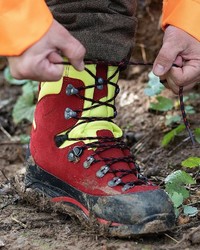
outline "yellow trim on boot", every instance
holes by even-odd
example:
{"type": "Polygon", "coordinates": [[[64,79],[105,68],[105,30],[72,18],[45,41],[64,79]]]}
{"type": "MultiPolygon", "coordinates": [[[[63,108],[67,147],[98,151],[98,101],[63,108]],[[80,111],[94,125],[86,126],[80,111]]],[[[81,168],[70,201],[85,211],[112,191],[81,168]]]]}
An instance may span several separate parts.
{"type": "MultiPolygon", "coordinates": [[[[65,77],[65,71],[66,67],[64,67],[63,73],[61,79],[55,82],[41,82],[40,88],[41,87],[38,98],[38,103],[44,96],[54,94],[59,94],[62,88],[63,80],[64,75],[65,77]]],[[[67,62],[68,61],[67,58],[63,58],[63,61],[67,62]]]]}
{"type": "MultiPolygon", "coordinates": [[[[74,67],[70,65],[66,65],[63,72],[63,76],[59,81],[55,82],[41,82],[41,88],[39,93],[38,102],[45,96],[53,94],[59,94],[62,88],[63,82],[63,77],[67,77],[80,80],[84,82],[85,86],[94,86],[95,82],[94,78],[86,71],[77,71],[74,67]]],[[[73,138],[88,137],[96,137],[96,132],[103,129],[110,130],[115,138],[122,136],[122,130],[115,124],[111,122],[107,121],[93,121],[95,122],[83,123],[76,127],[69,133],[69,137],[73,138]]],[[[82,117],[108,117],[113,116],[113,109],[103,104],[102,106],[87,110],[82,112],[82,117]]],[[[108,84],[108,95],[100,99],[100,101],[104,102],[109,99],[113,97],[115,93],[115,87],[108,84]]],[[[95,87],[85,89],[85,97],[88,98],[93,99],[95,87]]],[[[109,66],[108,70],[107,79],[116,71],[117,67],[115,66],[109,66]]],[[[96,65],[94,64],[84,66],[88,69],[96,76],[96,65]]],[[[98,104],[94,104],[90,101],[84,99],[84,109],[92,106],[96,106],[98,104]]],[[[75,141],[65,141],[59,148],[63,148],[75,143],[75,141]]],[[[114,83],[117,84],[119,74],[115,74],[117,75],[110,80],[114,83]]],[[[36,123],[34,119],[33,124],[33,128],[36,128],[36,123]]],[[[76,124],[80,123],[83,120],[79,119],[76,124]]],[[[84,143],[93,142],[90,140],[88,140],[84,143]]],[[[68,131],[63,131],[60,135],[65,133],[68,131]]],[[[110,104],[114,104],[113,100],[110,104]]]]}
{"type": "MultiPolygon", "coordinates": [[[[96,132],[103,129],[110,130],[115,138],[122,136],[122,131],[116,124],[106,121],[93,121],[95,122],[84,123],[73,129],[69,134],[69,138],[94,137],[96,136],[96,132]]],[[[72,66],[66,66],[65,71],[65,76],[83,81],[86,86],[94,85],[94,78],[87,73],[89,72],[84,71],[80,72],[75,70],[72,66]]],[[[93,117],[91,116],[100,117],[104,117],[113,116],[113,109],[105,105],[98,107],[82,112],[82,117],[93,117]]],[[[108,84],[108,95],[100,99],[100,101],[104,102],[109,99],[113,97],[115,90],[114,86],[108,84]]],[[[85,89],[85,98],[92,98],[94,95],[94,88],[85,89]]],[[[115,71],[117,67],[113,66],[109,66],[107,77],[110,77],[115,71]]],[[[96,65],[87,65],[86,67],[96,76],[96,65]]],[[[75,141],[65,141],[59,148],[63,148],[75,143],[75,141]]],[[[85,100],[84,103],[84,108],[90,107],[97,104],[92,104],[91,101],[85,100]]],[[[110,81],[117,84],[118,78],[118,74],[110,81]]],[[[92,142],[97,140],[88,140],[84,143],[92,142]]],[[[60,134],[64,134],[68,131],[66,131],[60,134]]],[[[110,104],[114,104],[113,100],[110,104]]],[[[81,122],[80,119],[77,124],[81,122]]]]}
{"type": "Polygon", "coordinates": [[[54,94],[59,94],[62,88],[63,79],[62,77],[59,81],[55,82],[42,82],[41,85],[41,89],[39,93],[38,100],[39,102],[44,96],[54,94]]]}

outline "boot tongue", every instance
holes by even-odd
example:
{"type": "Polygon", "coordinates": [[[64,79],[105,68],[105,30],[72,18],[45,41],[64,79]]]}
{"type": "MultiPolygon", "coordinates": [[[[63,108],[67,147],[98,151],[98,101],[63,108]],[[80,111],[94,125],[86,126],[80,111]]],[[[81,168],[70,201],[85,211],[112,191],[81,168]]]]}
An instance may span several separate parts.
{"type": "Polygon", "coordinates": [[[96,131],[97,136],[100,137],[108,137],[113,138],[114,136],[112,131],[105,129],[101,130],[96,131]]]}

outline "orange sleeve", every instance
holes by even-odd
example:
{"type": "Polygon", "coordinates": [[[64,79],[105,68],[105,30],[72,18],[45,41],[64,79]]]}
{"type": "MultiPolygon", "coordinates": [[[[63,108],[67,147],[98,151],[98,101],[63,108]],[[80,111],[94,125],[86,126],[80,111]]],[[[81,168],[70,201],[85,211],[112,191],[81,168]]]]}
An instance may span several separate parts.
{"type": "Polygon", "coordinates": [[[164,30],[168,25],[172,25],[176,27],[180,28],[188,33],[200,41],[200,30],[199,26],[200,22],[200,0],[164,0],[163,3],[163,9],[162,26],[164,30]]]}
{"type": "Polygon", "coordinates": [[[47,31],[52,24],[53,18],[44,0],[0,0],[0,55],[5,56],[12,56],[19,55],[25,50],[40,39],[47,31]]]}

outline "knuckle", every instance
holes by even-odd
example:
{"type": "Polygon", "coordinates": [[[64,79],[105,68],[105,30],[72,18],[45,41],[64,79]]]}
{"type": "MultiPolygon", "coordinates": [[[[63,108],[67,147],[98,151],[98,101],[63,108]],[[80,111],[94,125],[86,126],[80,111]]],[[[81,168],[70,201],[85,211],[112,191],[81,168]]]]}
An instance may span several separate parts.
{"type": "Polygon", "coordinates": [[[173,56],[169,53],[161,52],[159,55],[159,61],[164,64],[164,65],[169,63],[169,61],[172,65],[173,61],[173,56]]]}

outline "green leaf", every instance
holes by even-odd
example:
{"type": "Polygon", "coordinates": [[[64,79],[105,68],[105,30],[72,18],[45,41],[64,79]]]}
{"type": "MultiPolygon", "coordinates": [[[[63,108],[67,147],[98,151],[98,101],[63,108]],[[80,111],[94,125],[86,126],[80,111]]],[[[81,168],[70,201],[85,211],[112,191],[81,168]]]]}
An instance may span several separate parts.
{"type": "Polygon", "coordinates": [[[200,142],[200,128],[196,128],[194,132],[195,138],[195,139],[199,144],[200,142]]]}
{"type": "Polygon", "coordinates": [[[161,111],[167,111],[172,110],[173,106],[173,101],[170,99],[162,96],[158,96],[156,97],[157,103],[150,103],[150,108],[154,110],[161,111]]]}
{"type": "Polygon", "coordinates": [[[185,187],[183,183],[178,183],[178,185],[175,181],[175,183],[171,182],[173,183],[167,183],[165,187],[166,192],[171,196],[172,196],[174,192],[176,192],[182,195],[184,199],[187,199],[189,196],[189,192],[185,187]]]}
{"type": "Polygon", "coordinates": [[[23,144],[28,144],[30,141],[30,135],[25,134],[21,134],[20,137],[20,142],[23,144]]]}
{"type": "Polygon", "coordinates": [[[34,111],[35,109],[35,105],[33,103],[34,97],[33,93],[28,93],[30,94],[23,95],[18,99],[15,105],[12,113],[14,121],[16,124],[23,120],[24,119],[28,120],[28,121],[32,122],[33,118],[34,111]]]}
{"type": "Polygon", "coordinates": [[[38,91],[38,82],[36,81],[30,81],[25,84],[24,85],[22,88],[23,92],[23,96],[24,95],[32,93],[35,95],[38,91]]]}
{"type": "Polygon", "coordinates": [[[34,101],[36,94],[38,91],[38,82],[29,80],[18,80],[12,77],[9,67],[7,67],[4,71],[4,76],[8,83],[18,85],[23,85],[22,89],[23,93],[22,96],[19,97],[15,105],[14,106],[12,113],[13,119],[16,124],[23,120],[24,119],[29,120],[31,123],[33,119],[33,115],[35,108],[34,101]]]}
{"type": "Polygon", "coordinates": [[[189,216],[192,217],[198,214],[198,209],[195,207],[187,205],[184,205],[183,208],[183,212],[184,214],[189,216]]]}
{"type": "Polygon", "coordinates": [[[170,115],[166,115],[166,120],[165,124],[166,126],[170,126],[172,124],[176,123],[180,123],[181,121],[181,116],[179,115],[172,115],[174,116],[170,115]]]}
{"type": "Polygon", "coordinates": [[[185,103],[189,100],[189,96],[183,96],[183,102],[185,103]]]}
{"type": "Polygon", "coordinates": [[[191,176],[184,171],[178,170],[169,175],[165,178],[165,190],[168,194],[172,200],[173,204],[174,202],[174,207],[177,208],[181,205],[182,205],[184,200],[188,198],[190,196],[189,192],[186,188],[185,186],[189,184],[195,184],[196,182],[191,176]]]}
{"type": "Polygon", "coordinates": [[[164,88],[164,87],[160,82],[160,81],[159,77],[155,76],[152,71],[151,71],[148,76],[149,78],[148,84],[147,85],[148,87],[144,89],[144,93],[148,96],[154,96],[161,93],[161,92],[164,88]]]}
{"type": "Polygon", "coordinates": [[[22,85],[29,81],[30,80],[18,80],[12,77],[12,75],[11,75],[9,67],[6,67],[4,71],[4,77],[7,82],[11,84],[18,85],[22,85]]]}
{"type": "Polygon", "coordinates": [[[176,208],[174,209],[175,213],[175,216],[177,219],[180,213],[178,208],[176,208]]]}
{"type": "Polygon", "coordinates": [[[191,184],[195,184],[196,182],[189,174],[184,171],[180,170],[178,170],[174,172],[169,175],[165,178],[165,182],[166,184],[171,183],[172,183],[178,186],[182,185],[191,184]]]}
{"type": "Polygon", "coordinates": [[[194,109],[194,107],[190,105],[186,105],[185,108],[185,112],[188,114],[195,114],[196,112],[194,109]]]}
{"type": "Polygon", "coordinates": [[[185,187],[185,185],[194,184],[197,182],[187,173],[184,171],[178,170],[174,172],[166,177],[165,182],[165,189],[168,194],[169,194],[171,198],[175,192],[181,194],[183,197],[185,199],[189,197],[189,192],[185,187]]]}
{"type": "Polygon", "coordinates": [[[183,203],[184,199],[182,194],[175,192],[174,191],[172,195],[170,195],[170,197],[173,203],[175,208],[176,208],[180,207],[183,203]]]}
{"type": "Polygon", "coordinates": [[[200,167],[200,158],[198,157],[189,157],[189,158],[181,162],[181,164],[184,168],[185,167],[191,168],[200,167]]]}
{"type": "Polygon", "coordinates": [[[174,139],[176,135],[180,134],[185,128],[185,125],[182,124],[180,125],[166,134],[163,138],[161,144],[162,146],[166,146],[174,139]]]}
{"type": "Polygon", "coordinates": [[[189,98],[189,99],[194,100],[195,100],[200,98],[200,94],[195,92],[192,93],[192,92],[188,94],[189,98]]]}

